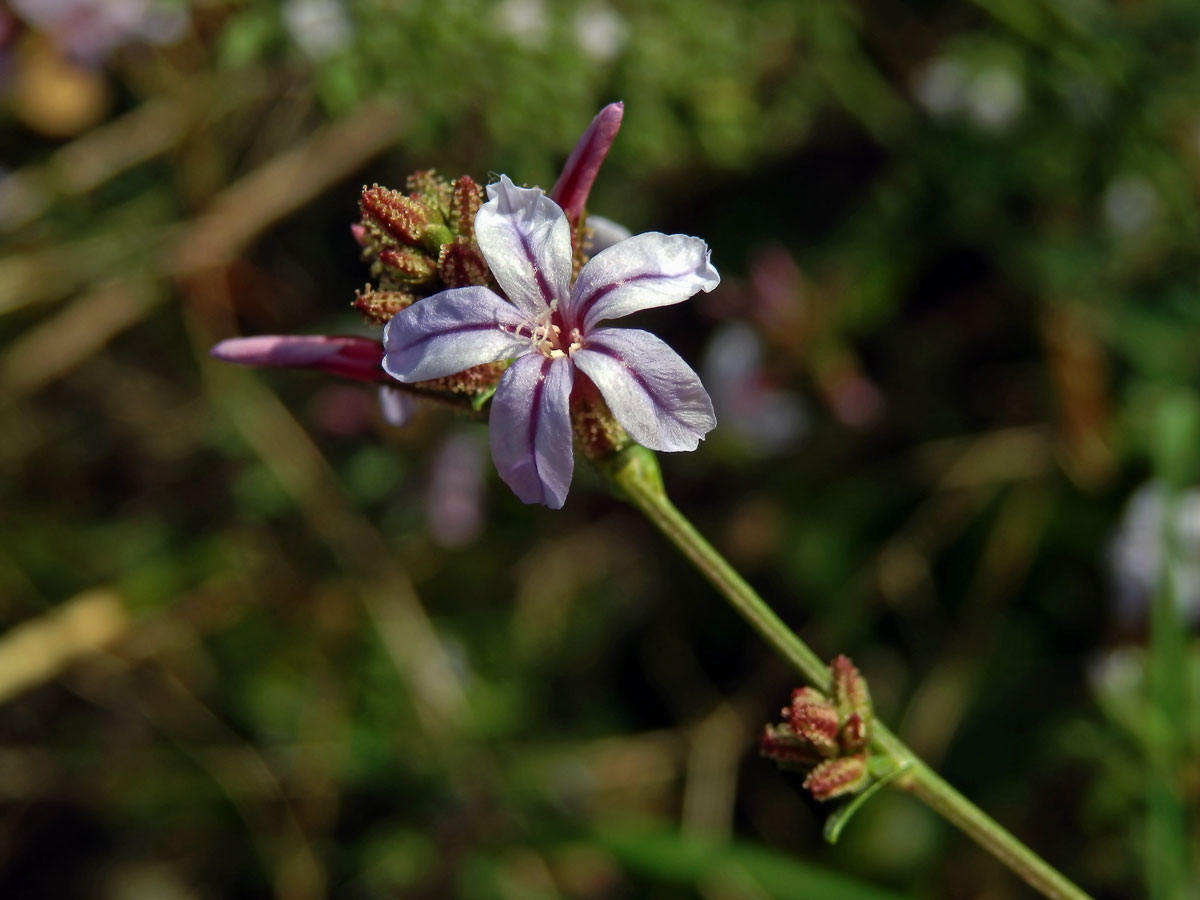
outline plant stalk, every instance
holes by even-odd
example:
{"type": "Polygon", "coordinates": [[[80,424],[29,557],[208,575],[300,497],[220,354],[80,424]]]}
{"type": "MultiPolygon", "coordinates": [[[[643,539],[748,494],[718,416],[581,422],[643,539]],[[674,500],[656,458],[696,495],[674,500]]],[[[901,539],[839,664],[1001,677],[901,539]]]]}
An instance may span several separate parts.
{"type": "MultiPolygon", "coordinates": [[[[601,469],[617,486],[625,499],[638,509],[681,551],[773,649],[786,659],[811,685],[824,692],[830,691],[830,674],[826,663],[801,640],[667,498],[654,454],[637,446],[625,451],[601,469]]],[[[1050,900],[1090,900],[1089,896],[1051,866],[924,764],[901,740],[876,720],[873,724],[873,749],[891,757],[905,771],[891,783],[913,794],[962,831],[1050,900]]]]}

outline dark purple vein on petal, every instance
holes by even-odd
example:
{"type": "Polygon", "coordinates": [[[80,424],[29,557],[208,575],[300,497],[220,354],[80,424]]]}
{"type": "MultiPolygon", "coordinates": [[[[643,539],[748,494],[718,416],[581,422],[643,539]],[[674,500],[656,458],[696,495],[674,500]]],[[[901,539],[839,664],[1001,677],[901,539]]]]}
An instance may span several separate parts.
{"type": "Polygon", "coordinates": [[[628,284],[653,279],[674,278],[679,276],[660,273],[644,273],[626,278],[620,281],[607,284],[595,290],[590,294],[583,298],[576,313],[578,327],[582,327],[592,307],[601,299],[616,289],[628,284]]]}
{"type": "Polygon", "coordinates": [[[534,278],[545,305],[550,307],[554,298],[552,290],[538,264],[528,237],[524,232],[517,231],[523,250],[530,264],[534,278]]]}
{"type": "Polygon", "coordinates": [[[617,360],[635,382],[647,395],[660,413],[675,420],[680,421],[672,412],[670,408],[663,400],[663,395],[653,388],[649,382],[634,368],[630,365],[620,353],[604,345],[593,343],[586,346],[587,350],[617,360]]]}
{"type": "Polygon", "coordinates": [[[527,437],[529,451],[544,501],[546,494],[545,483],[541,476],[536,450],[536,437],[541,414],[541,402],[545,389],[548,372],[553,361],[548,358],[543,358],[539,375],[533,389],[530,422],[527,437]]]}

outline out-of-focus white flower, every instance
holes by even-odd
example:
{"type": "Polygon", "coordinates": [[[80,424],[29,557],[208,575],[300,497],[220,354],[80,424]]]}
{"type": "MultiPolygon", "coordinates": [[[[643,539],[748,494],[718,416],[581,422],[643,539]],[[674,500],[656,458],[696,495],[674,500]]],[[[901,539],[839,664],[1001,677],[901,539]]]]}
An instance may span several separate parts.
{"type": "Polygon", "coordinates": [[[941,57],[933,60],[920,69],[913,78],[911,88],[916,99],[923,106],[934,116],[940,118],[948,116],[960,110],[963,106],[968,80],[966,68],[959,60],[941,57]]]}
{"type": "Polygon", "coordinates": [[[549,36],[550,23],[543,0],[505,0],[494,8],[494,20],[497,28],[521,46],[531,50],[545,45],[549,36]]]}
{"type": "Polygon", "coordinates": [[[944,119],[954,115],[963,115],[981,129],[995,133],[1003,132],[1014,124],[1023,110],[1025,102],[1025,88],[1018,71],[1011,66],[998,63],[985,63],[948,56],[932,59],[913,76],[911,90],[916,101],[935,117],[944,119]]]}
{"type": "Polygon", "coordinates": [[[1141,231],[1152,223],[1157,217],[1160,205],[1157,192],[1149,180],[1142,175],[1126,175],[1113,180],[1105,190],[1102,198],[1104,218],[1111,229],[1119,234],[1130,235],[1141,231]]]}
{"type": "Polygon", "coordinates": [[[188,12],[182,4],[152,0],[10,0],[11,9],[30,25],[48,34],[61,52],[81,62],[99,63],[118,47],[128,43],[170,44],[181,37],[188,23],[188,12]]]}
{"type": "Polygon", "coordinates": [[[353,30],[342,4],[336,0],[286,0],[282,11],[285,28],[293,41],[310,59],[317,60],[323,59],[349,44],[353,30]]]}
{"type": "Polygon", "coordinates": [[[1172,520],[1167,522],[1166,489],[1160,483],[1150,482],[1138,489],[1128,503],[1120,525],[1109,547],[1109,563],[1114,582],[1118,617],[1129,624],[1145,620],[1150,600],[1164,575],[1170,575],[1181,615],[1193,622],[1200,621],[1200,489],[1193,488],[1182,493],[1177,499],[1172,520]],[[1163,538],[1168,534],[1175,545],[1175,564],[1168,572],[1164,572],[1163,538]]]}
{"type": "Polygon", "coordinates": [[[964,95],[964,110],[970,119],[986,131],[999,132],[1007,130],[1020,115],[1024,107],[1025,93],[1024,86],[1017,73],[1010,66],[992,65],[980,70],[971,77],[964,95]]]}
{"type": "Polygon", "coordinates": [[[608,62],[616,58],[624,47],[628,33],[627,23],[622,17],[605,4],[590,4],[577,9],[573,22],[575,38],[584,55],[598,62],[608,62]]]}
{"type": "Polygon", "coordinates": [[[712,336],[702,364],[702,371],[720,421],[725,428],[738,433],[748,447],[760,455],[768,456],[787,451],[809,428],[809,415],[803,400],[796,394],[771,386],[762,369],[763,344],[755,330],[742,321],[723,324],[712,336]]]}

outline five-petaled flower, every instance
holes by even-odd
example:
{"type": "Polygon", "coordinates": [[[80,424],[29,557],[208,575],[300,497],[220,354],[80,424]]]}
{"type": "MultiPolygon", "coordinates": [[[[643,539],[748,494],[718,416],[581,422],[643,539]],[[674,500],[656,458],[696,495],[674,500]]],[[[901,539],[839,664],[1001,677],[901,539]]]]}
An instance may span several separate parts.
{"type": "Polygon", "coordinates": [[[457,373],[482,363],[514,358],[498,384],[491,406],[489,432],[492,455],[500,474],[522,501],[561,508],[573,474],[572,389],[590,378],[613,414],[634,441],[657,451],[691,451],[716,424],[712,404],[697,375],[668,345],[645,330],[598,328],[599,323],[646,309],[674,304],[717,287],[719,275],[709,262],[709,249],[701,239],[683,235],[639,234],[606,248],[588,262],[571,285],[572,257],[570,226],[561,208],[540,190],[516,187],[506,176],[487,188],[488,199],[475,219],[476,240],[506,300],[486,287],[461,287],[433,295],[398,313],[386,324],[384,370],[403,383],[417,382],[457,373]]]}

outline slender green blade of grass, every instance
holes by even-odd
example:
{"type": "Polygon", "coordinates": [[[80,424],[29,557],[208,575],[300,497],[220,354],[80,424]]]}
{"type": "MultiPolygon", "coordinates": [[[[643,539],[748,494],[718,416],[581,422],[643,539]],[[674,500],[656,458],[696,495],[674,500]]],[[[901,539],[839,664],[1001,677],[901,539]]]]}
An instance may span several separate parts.
{"type": "Polygon", "coordinates": [[[756,888],[775,900],[905,900],[906,895],[883,889],[760,846],[739,842],[718,842],[687,836],[675,830],[640,828],[611,830],[599,836],[598,840],[626,869],[667,882],[707,885],[718,883],[743,885],[749,890],[756,888]]]}

